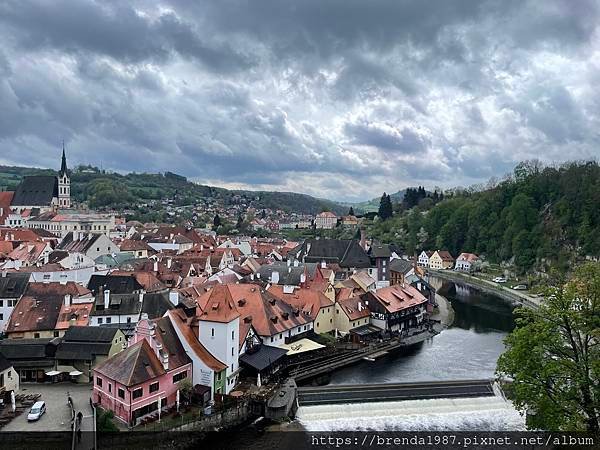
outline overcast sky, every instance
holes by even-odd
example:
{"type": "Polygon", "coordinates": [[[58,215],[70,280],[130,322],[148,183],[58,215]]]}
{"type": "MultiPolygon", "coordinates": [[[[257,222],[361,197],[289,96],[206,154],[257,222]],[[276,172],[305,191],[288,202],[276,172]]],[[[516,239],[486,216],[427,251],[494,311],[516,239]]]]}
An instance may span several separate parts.
{"type": "Polygon", "coordinates": [[[597,2],[581,0],[490,1],[312,0],[120,1],[2,0],[0,10],[0,163],[59,168],[60,142],[64,138],[70,164],[88,163],[117,171],[174,171],[197,181],[227,187],[295,191],[338,200],[362,200],[418,184],[447,187],[477,183],[507,173],[520,160],[538,158],[546,162],[596,158],[600,153],[600,35],[597,2]]]}

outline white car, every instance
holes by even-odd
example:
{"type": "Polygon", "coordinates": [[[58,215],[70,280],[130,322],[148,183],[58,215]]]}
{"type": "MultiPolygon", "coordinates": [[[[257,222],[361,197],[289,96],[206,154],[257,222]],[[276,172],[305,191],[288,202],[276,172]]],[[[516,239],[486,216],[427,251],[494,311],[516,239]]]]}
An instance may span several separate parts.
{"type": "Polygon", "coordinates": [[[507,279],[503,277],[495,277],[493,280],[493,282],[498,283],[506,283],[507,281],[507,279]]]}
{"type": "Polygon", "coordinates": [[[28,414],[27,419],[29,421],[35,421],[40,419],[42,415],[46,412],[46,407],[45,402],[41,401],[38,401],[33,405],[28,414]]]}

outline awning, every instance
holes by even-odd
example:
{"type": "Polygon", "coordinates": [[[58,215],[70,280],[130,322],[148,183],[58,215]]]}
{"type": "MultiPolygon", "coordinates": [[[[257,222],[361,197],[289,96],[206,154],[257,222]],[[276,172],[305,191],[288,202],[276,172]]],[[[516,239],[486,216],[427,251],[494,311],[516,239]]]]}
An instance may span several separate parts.
{"type": "Polygon", "coordinates": [[[68,373],[70,374],[68,375],[73,376],[78,376],[83,374],[84,373],[78,370],[75,370],[68,373]]]}
{"type": "Polygon", "coordinates": [[[264,344],[260,346],[259,350],[251,354],[247,353],[243,354],[239,359],[241,363],[251,367],[259,372],[267,368],[275,363],[286,355],[286,350],[281,348],[265,345],[264,344]]]}
{"type": "Polygon", "coordinates": [[[61,373],[68,373],[78,371],[72,366],[59,366],[61,365],[57,366],[57,370],[61,373]]]}
{"type": "Polygon", "coordinates": [[[363,325],[356,328],[350,330],[350,333],[353,334],[360,336],[367,336],[373,334],[379,333],[383,331],[382,329],[376,326],[369,324],[365,325],[363,325]]]}
{"type": "Polygon", "coordinates": [[[325,347],[325,346],[306,338],[303,338],[299,340],[292,343],[286,344],[282,344],[278,347],[287,350],[287,356],[315,350],[325,347]]]}
{"type": "Polygon", "coordinates": [[[51,370],[47,372],[44,373],[48,376],[55,376],[60,374],[62,372],[60,372],[56,370],[51,370]]]}

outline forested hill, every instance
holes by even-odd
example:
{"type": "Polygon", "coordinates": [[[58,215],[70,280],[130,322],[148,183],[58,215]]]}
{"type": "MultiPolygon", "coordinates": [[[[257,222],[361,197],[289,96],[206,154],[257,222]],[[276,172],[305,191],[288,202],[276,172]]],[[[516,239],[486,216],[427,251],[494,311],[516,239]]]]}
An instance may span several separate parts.
{"type": "MultiPolygon", "coordinates": [[[[287,192],[247,191],[236,191],[197,184],[189,181],[183,177],[167,171],[163,174],[131,173],[124,175],[104,171],[88,166],[81,166],[72,171],[71,177],[73,198],[78,202],[87,202],[90,207],[115,209],[128,208],[135,204],[156,200],[175,199],[177,204],[193,204],[201,198],[215,198],[226,207],[235,195],[245,198],[256,208],[266,208],[279,209],[289,212],[315,214],[325,210],[330,210],[339,214],[347,212],[347,208],[328,200],[315,198],[307,195],[287,192]]],[[[55,170],[0,166],[0,190],[14,190],[22,178],[27,175],[56,174],[55,170]]]]}
{"type": "Polygon", "coordinates": [[[496,185],[482,191],[457,193],[433,205],[429,198],[418,206],[398,213],[388,220],[373,224],[372,233],[383,241],[399,243],[411,254],[422,249],[448,249],[455,257],[461,252],[472,252],[485,255],[490,262],[512,261],[521,272],[533,269],[546,270],[550,265],[566,270],[574,259],[587,256],[600,256],[600,168],[596,162],[567,163],[559,167],[544,167],[536,162],[524,162],[516,167],[512,176],[496,185]]]}

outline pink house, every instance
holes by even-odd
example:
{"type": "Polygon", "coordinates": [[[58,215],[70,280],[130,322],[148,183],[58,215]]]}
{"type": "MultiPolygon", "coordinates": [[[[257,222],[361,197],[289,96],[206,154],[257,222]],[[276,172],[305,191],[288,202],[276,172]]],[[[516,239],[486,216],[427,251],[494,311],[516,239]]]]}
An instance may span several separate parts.
{"type": "Polygon", "coordinates": [[[192,362],[186,354],[168,317],[152,320],[142,319],[136,327],[136,332],[131,345],[126,349],[103,362],[93,370],[94,385],[92,397],[94,403],[107,410],[112,410],[116,417],[131,425],[135,425],[141,418],[157,412],[159,401],[163,410],[176,404],[178,381],[192,378],[192,362]]]}

